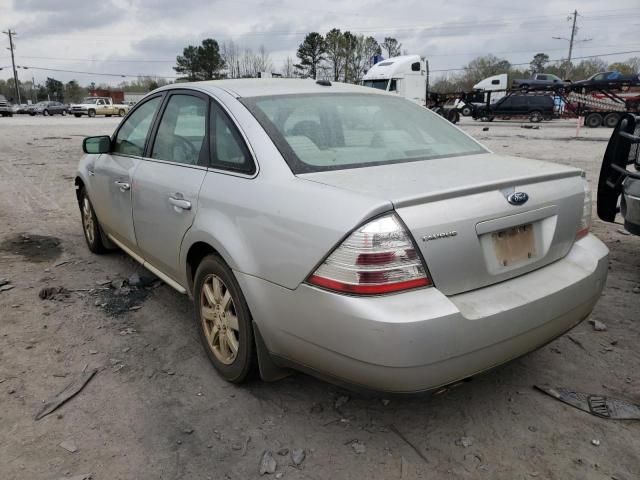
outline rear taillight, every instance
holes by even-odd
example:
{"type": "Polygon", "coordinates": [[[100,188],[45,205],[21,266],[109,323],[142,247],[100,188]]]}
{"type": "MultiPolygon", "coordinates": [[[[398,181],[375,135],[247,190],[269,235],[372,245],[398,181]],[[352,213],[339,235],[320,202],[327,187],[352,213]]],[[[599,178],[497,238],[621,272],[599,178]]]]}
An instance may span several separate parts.
{"type": "Polygon", "coordinates": [[[370,221],[359,228],[348,237],[332,252],[308,279],[311,284],[338,292],[363,295],[375,295],[401,291],[431,285],[431,281],[408,233],[395,214],[389,214],[370,221]]]}
{"type": "Polygon", "coordinates": [[[592,199],[591,190],[586,180],[587,179],[583,179],[584,191],[584,200],[582,213],[579,225],[577,230],[576,237],[576,241],[584,237],[589,233],[592,223],[592,199]]]}

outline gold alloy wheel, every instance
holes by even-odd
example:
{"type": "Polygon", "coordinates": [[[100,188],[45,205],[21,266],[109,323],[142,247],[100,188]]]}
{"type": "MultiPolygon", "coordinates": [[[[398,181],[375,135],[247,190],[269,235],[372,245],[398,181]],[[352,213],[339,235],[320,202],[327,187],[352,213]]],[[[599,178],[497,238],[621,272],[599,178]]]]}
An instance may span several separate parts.
{"type": "Polygon", "coordinates": [[[87,239],[90,244],[93,244],[94,240],[94,223],[90,203],[86,195],[83,200],[82,208],[82,212],[84,227],[85,234],[87,239]]]}
{"type": "Polygon", "coordinates": [[[226,365],[232,364],[237,356],[239,348],[239,333],[238,320],[234,303],[230,291],[225,284],[218,276],[211,274],[206,276],[201,290],[200,305],[201,320],[208,346],[219,361],[226,365]]]}

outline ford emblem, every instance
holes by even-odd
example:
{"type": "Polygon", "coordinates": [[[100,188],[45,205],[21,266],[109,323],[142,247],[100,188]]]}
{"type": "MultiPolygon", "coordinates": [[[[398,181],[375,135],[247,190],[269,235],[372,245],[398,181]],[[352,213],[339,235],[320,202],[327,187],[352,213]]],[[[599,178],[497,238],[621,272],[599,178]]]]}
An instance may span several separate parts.
{"type": "Polygon", "coordinates": [[[523,192],[514,192],[507,197],[507,200],[510,204],[515,205],[522,205],[528,201],[529,197],[527,193],[523,192]]]}

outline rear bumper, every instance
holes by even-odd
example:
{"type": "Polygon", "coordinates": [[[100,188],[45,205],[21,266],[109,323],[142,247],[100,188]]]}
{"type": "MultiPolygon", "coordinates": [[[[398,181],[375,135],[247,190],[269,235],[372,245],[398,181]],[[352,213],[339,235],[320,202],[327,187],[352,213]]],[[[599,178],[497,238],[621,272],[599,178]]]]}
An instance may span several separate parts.
{"type": "Polygon", "coordinates": [[[292,291],[254,277],[236,273],[253,314],[271,354],[325,377],[375,390],[393,392],[415,392],[433,389],[487,370],[538,348],[571,328],[589,315],[603,288],[608,270],[608,249],[597,239],[590,235],[576,243],[565,258],[545,267],[514,279],[466,293],[447,297],[433,287],[394,295],[365,298],[339,295],[304,284],[292,291]]]}

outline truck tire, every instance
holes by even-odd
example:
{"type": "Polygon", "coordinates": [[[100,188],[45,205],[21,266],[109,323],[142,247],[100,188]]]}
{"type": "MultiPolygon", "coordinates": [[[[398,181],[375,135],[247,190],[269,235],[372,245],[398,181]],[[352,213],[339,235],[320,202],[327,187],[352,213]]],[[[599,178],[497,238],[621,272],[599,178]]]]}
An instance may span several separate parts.
{"type": "Polygon", "coordinates": [[[119,117],[124,117],[125,115],[125,110],[123,109],[119,109],[118,114],[119,117]]]}
{"type": "Polygon", "coordinates": [[[535,110],[530,112],[529,117],[529,121],[532,123],[539,123],[543,120],[543,116],[542,112],[538,110],[535,110]]]}
{"type": "Polygon", "coordinates": [[[471,115],[472,111],[470,106],[466,105],[468,106],[464,106],[461,110],[461,114],[466,117],[471,115]]]}
{"type": "Polygon", "coordinates": [[[78,113],[76,113],[73,115],[77,118],[80,118],[82,115],[78,113]]]}
{"type": "Polygon", "coordinates": [[[95,110],[91,109],[89,110],[88,111],[88,117],[92,118],[96,116],[96,114],[95,110]]]}
{"type": "Polygon", "coordinates": [[[598,113],[593,112],[588,114],[585,118],[584,122],[585,126],[589,127],[590,128],[597,128],[601,126],[603,120],[602,115],[598,113]]]}
{"type": "Polygon", "coordinates": [[[456,124],[460,119],[460,115],[458,111],[454,109],[453,109],[448,112],[447,112],[446,116],[447,120],[454,124],[456,124]]]}
{"type": "Polygon", "coordinates": [[[493,121],[495,117],[491,116],[489,116],[483,115],[485,116],[481,116],[480,120],[483,122],[491,122],[493,121]]]}
{"type": "Polygon", "coordinates": [[[527,92],[529,89],[529,85],[527,84],[522,84],[521,83],[520,88],[522,91],[527,92]]]}
{"type": "Polygon", "coordinates": [[[62,116],[66,116],[67,115],[67,111],[66,110],[62,110],[61,114],[62,116]]]}
{"type": "Polygon", "coordinates": [[[608,128],[615,128],[620,118],[619,114],[617,113],[608,113],[604,118],[604,126],[608,128]]]}

